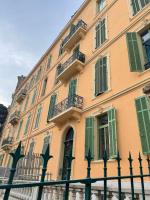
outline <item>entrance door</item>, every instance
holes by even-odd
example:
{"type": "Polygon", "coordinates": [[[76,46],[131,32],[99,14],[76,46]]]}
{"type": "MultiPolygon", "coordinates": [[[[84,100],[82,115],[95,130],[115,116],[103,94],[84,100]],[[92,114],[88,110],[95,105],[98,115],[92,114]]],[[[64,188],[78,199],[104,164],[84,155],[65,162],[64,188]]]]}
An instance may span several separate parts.
{"type": "Polygon", "coordinates": [[[67,156],[72,156],[73,143],[73,139],[74,133],[73,128],[70,128],[67,133],[64,141],[64,154],[63,163],[62,176],[62,180],[66,180],[67,178],[67,168],[70,167],[72,166],[68,166],[68,161],[66,157],[67,156]]]}

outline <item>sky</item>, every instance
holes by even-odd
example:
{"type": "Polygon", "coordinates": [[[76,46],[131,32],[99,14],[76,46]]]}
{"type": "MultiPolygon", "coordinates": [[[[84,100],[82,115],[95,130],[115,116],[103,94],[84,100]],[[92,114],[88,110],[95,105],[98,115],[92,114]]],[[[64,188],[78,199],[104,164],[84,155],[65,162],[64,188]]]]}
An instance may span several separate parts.
{"type": "Polygon", "coordinates": [[[32,69],[57,36],[71,17],[84,1],[85,0],[19,0],[0,0],[0,104],[3,104],[7,106],[11,104],[11,97],[17,83],[17,76],[22,75],[27,75],[32,69]]]}

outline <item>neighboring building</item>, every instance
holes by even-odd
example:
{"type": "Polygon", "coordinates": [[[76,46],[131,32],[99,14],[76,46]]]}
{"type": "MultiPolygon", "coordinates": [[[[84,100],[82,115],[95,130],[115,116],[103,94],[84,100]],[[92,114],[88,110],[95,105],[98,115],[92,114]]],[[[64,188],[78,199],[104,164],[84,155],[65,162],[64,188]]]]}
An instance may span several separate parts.
{"type": "MultiPolygon", "coordinates": [[[[16,89],[11,106],[7,123],[4,129],[2,146],[0,153],[3,157],[2,165],[7,166],[10,162],[8,153],[17,147],[19,141],[21,140],[24,147],[24,154],[40,153],[44,152],[48,142],[50,145],[50,153],[54,156],[48,164],[48,170],[54,180],[66,177],[66,165],[67,163],[65,155],[72,154],[75,158],[72,164],[71,173],[71,178],[80,178],[86,176],[86,168],[87,164],[85,157],[90,147],[94,159],[91,165],[92,178],[103,174],[103,164],[102,160],[104,151],[106,148],[109,159],[108,167],[112,169],[109,175],[116,175],[116,155],[119,150],[122,160],[122,174],[129,174],[128,155],[131,150],[133,158],[137,159],[139,151],[142,152],[143,166],[147,166],[146,158],[150,153],[150,104],[148,88],[150,81],[150,8],[149,1],[140,0],[136,1],[130,0],[86,0],[80,8],[71,19],[48,50],[42,57],[30,73],[16,89]]],[[[139,172],[137,165],[139,161],[134,161],[135,168],[134,173],[139,172]]]]}
{"type": "Polygon", "coordinates": [[[1,136],[2,132],[6,118],[7,118],[8,111],[7,107],[6,107],[2,104],[0,104],[0,138],[2,135],[1,136]]]}

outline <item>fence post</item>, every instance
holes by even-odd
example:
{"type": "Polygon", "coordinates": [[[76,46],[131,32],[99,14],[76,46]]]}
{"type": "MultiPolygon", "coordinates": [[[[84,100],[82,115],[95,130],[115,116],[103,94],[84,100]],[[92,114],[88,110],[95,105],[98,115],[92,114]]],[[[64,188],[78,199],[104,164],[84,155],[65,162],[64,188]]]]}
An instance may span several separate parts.
{"type": "MultiPolygon", "coordinates": [[[[44,182],[47,169],[47,167],[48,161],[54,156],[49,155],[49,143],[45,152],[45,154],[41,154],[41,155],[43,159],[43,165],[41,179],[40,181],[41,183],[44,182]]],[[[41,200],[42,196],[43,188],[43,186],[39,186],[38,195],[37,196],[37,200],[41,200]]]]}
{"type": "Polygon", "coordinates": [[[131,179],[130,177],[131,183],[131,188],[132,196],[132,200],[134,200],[134,194],[135,196],[134,191],[134,186],[133,173],[133,168],[132,164],[133,160],[130,152],[129,153],[129,159],[128,157],[130,168],[129,166],[130,171],[130,175],[131,179]]]}
{"type": "Polygon", "coordinates": [[[122,195],[121,186],[121,165],[120,164],[121,158],[119,153],[119,151],[116,159],[118,164],[118,189],[119,195],[119,199],[122,199],[122,195]]]}
{"type": "MultiPolygon", "coordinates": [[[[71,154],[70,156],[66,156],[67,161],[68,159],[67,173],[67,180],[70,180],[71,170],[72,159],[73,161],[75,158],[74,156],[73,158],[71,154]]],[[[68,200],[69,198],[69,183],[66,183],[64,195],[64,200],[68,200]]]]}
{"type": "MultiPolygon", "coordinates": [[[[104,164],[104,178],[108,177],[107,176],[107,163],[108,159],[106,150],[105,149],[103,158],[104,164]]],[[[104,180],[104,200],[107,200],[107,180],[104,180]]]]}
{"type": "MultiPolygon", "coordinates": [[[[91,172],[90,174],[91,170],[91,161],[93,158],[92,159],[90,148],[88,154],[86,157],[88,163],[87,170],[87,178],[91,178],[91,172]]],[[[86,183],[85,186],[85,200],[91,200],[91,183],[86,183]]]]}
{"type": "MultiPolygon", "coordinates": [[[[21,154],[21,142],[20,142],[15,152],[16,153],[10,153],[10,156],[11,154],[13,160],[11,170],[10,168],[10,173],[9,178],[7,183],[8,185],[12,185],[14,177],[16,171],[16,167],[18,162],[20,158],[24,157],[25,156],[21,154]]],[[[3,200],[8,200],[10,194],[11,188],[7,188],[5,192],[3,200]]]]}
{"type": "Polygon", "coordinates": [[[145,195],[144,182],[143,173],[142,160],[140,152],[139,154],[139,159],[138,157],[139,163],[140,172],[141,178],[141,182],[142,190],[142,194],[143,200],[145,200],[145,195]]]}

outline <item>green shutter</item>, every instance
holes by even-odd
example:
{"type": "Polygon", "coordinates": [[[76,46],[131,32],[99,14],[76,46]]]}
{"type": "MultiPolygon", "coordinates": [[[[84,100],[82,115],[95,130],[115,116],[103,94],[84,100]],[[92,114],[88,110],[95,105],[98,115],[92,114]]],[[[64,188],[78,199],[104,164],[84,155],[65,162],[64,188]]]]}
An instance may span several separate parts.
{"type": "Polygon", "coordinates": [[[47,68],[47,69],[50,68],[52,56],[51,55],[48,57],[47,68]]]}
{"type": "Polygon", "coordinates": [[[92,157],[94,158],[94,118],[92,117],[88,117],[87,119],[86,117],[85,126],[85,158],[88,154],[89,150],[90,149],[92,157]]]}
{"type": "Polygon", "coordinates": [[[20,134],[23,122],[23,120],[21,120],[19,124],[18,132],[17,135],[16,139],[19,139],[20,134]]]}
{"type": "Polygon", "coordinates": [[[54,110],[56,102],[56,94],[55,94],[51,96],[49,108],[47,121],[52,118],[54,114],[54,110]]]}
{"type": "Polygon", "coordinates": [[[116,110],[113,108],[109,110],[108,113],[108,120],[109,130],[108,128],[109,132],[109,154],[110,158],[114,158],[117,157],[118,150],[117,147],[117,137],[116,122],[116,110]]]}
{"type": "Polygon", "coordinates": [[[136,0],[131,0],[131,4],[133,11],[133,15],[135,15],[139,10],[140,12],[140,6],[138,1],[136,0]]]}
{"type": "Polygon", "coordinates": [[[26,111],[29,100],[29,95],[26,100],[25,106],[24,109],[24,113],[26,111]]]}
{"type": "Polygon", "coordinates": [[[50,137],[51,136],[48,136],[44,138],[44,140],[42,152],[44,154],[46,150],[49,143],[50,137]]]}
{"type": "Polygon", "coordinates": [[[101,44],[103,44],[106,39],[106,28],[105,25],[106,27],[105,22],[106,20],[104,18],[101,22],[101,44]]]}
{"type": "Polygon", "coordinates": [[[137,98],[135,101],[136,108],[138,121],[140,135],[142,148],[144,154],[150,154],[150,101],[148,97],[144,96],[143,97],[137,98]]]}
{"type": "Polygon", "coordinates": [[[69,90],[68,97],[71,97],[75,95],[76,93],[76,88],[77,80],[75,79],[73,80],[71,80],[69,86],[69,90]]]}
{"type": "Polygon", "coordinates": [[[108,88],[107,72],[107,57],[105,57],[100,59],[99,59],[96,64],[95,67],[95,95],[97,96],[102,93],[106,91],[108,88]]]}
{"type": "Polygon", "coordinates": [[[29,153],[27,154],[32,155],[33,153],[34,144],[36,143],[32,142],[31,141],[29,149],[29,153]]]}
{"type": "Polygon", "coordinates": [[[46,90],[47,82],[48,78],[46,78],[43,82],[42,93],[41,91],[41,96],[44,96],[46,90]]]}
{"type": "Polygon", "coordinates": [[[133,72],[143,71],[143,69],[141,61],[139,49],[138,44],[137,33],[133,32],[132,33],[128,33],[126,34],[127,42],[128,51],[130,64],[130,71],[133,72]]]}
{"type": "Polygon", "coordinates": [[[37,112],[35,123],[34,128],[38,128],[41,114],[42,108],[43,107],[40,107],[37,112]]]}
{"type": "Polygon", "coordinates": [[[24,134],[27,134],[30,122],[31,118],[31,115],[29,115],[27,119],[26,125],[25,129],[24,134]]]}
{"type": "Polygon", "coordinates": [[[100,45],[100,25],[99,23],[96,27],[96,39],[95,37],[96,43],[96,47],[97,49],[100,45]]]}
{"type": "Polygon", "coordinates": [[[37,90],[34,90],[34,91],[31,104],[34,104],[37,92],[37,90]]]}
{"type": "Polygon", "coordinates": [[[150,4],[150,0],[140,0],[142,8],[145,7],[149,2],[150,4]]]}

